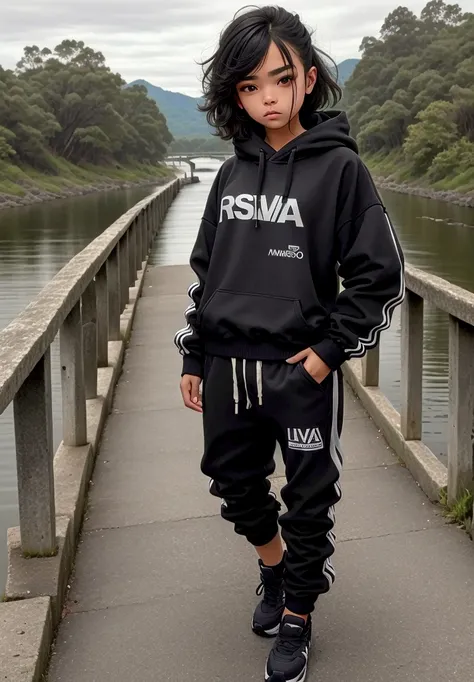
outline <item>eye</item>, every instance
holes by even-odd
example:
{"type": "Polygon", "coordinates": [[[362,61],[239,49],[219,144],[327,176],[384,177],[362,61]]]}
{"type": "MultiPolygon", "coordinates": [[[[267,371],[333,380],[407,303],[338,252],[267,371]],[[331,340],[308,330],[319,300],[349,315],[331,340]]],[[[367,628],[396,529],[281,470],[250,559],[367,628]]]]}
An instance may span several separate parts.
{"type": "Polygon", "coordinates": [[[288,75],[280,79],[279,83],[286,85],[290,83],[290,82],[294,80],[293,76],[288,75]]]}
{"type": "Polygon", "coordinates": [[[246,85],[239,88],[240,92],[253,92],[256,86],[252,85],[246,85]],[[249,88],[252,88],[252,90],[249,90],[249,88]]]}

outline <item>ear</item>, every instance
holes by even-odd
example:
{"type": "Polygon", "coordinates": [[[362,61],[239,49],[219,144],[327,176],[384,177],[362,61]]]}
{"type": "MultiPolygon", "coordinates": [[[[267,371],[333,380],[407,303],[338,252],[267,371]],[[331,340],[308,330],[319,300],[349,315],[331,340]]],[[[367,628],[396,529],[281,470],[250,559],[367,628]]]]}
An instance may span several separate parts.
{"type": "Polygon", "coordinates": [[[238,95],[236,95],[235,98],[237,104],[240,109],[244,109],[243,105],[242,104],[238,95]]]}
{"type": "Polygon", "coordinates": [[[310,94],[314,88],[315,85],[317,81],[318,73],[317,69],[313,65],[310,69],[306,75],[306,91],[305,89],[306,94],[310,94]]]}

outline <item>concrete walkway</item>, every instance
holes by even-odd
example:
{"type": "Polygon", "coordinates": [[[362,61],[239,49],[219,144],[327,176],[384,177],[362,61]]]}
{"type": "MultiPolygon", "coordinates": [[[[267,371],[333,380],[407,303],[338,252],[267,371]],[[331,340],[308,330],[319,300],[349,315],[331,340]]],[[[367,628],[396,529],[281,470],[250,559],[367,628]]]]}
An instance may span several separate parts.
{"type": "MultiPolygon", "coordinates": [[[[218,502],[208,494],[207,481],[199,471],[202,443],[200,416],[183,409],[178,389],[180,360],[171,342],[174,330],[181,326],[190,274],[186,267],[154,267],[148,273],[116,399],[97,462],[76,568],[50,669],[50,682],[263,682],[264,659],[271,644],[249,631],[258,577],[255,554],[219,515],[218,502]]],[[[343,441],[346,459],[343,480],[344,499],[338,506],[337,534],[339,543],[334,562],[338,577],[331,593],[320,600],[315,616],[315,634],[308,682],[332,680],[339,682],[467,682],[474,679],[474,547],[463,531],[448,527],[386,445],[353,396],[348,393],[343,441]]],[[[283,482],[281,462],[273,482],[277,491],[283,482]]]]}

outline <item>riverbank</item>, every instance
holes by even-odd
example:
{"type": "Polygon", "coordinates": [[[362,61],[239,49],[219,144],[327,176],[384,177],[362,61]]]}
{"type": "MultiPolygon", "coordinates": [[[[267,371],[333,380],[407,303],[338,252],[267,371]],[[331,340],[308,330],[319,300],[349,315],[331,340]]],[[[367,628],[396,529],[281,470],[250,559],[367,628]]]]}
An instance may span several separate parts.
{"type": "Polygon", "coordinates": [[[54,174],[46,174],[29,167],[21,167],[0,161],[0,210],[39,203],[58,199],[84,195],[114,189],[124,189],[142,186],[163,184],[176,174],[165,165],[153,166],[143,164],[131,166],[76,166],[60,159],[54,159],[54,174]]]}
{"type": "Polygon", "coordinates": [[[398,183],[395,181],[381,176],[373,175],[373,178],[378,188],[404,194],[413,195],[447,202],[470,208],[474,208],[474,190],[469,193],[462,193],[451,190],[437,190],[430,188],[417,186],[410,183],[398,183]]]}
{"type": "Polygon", "coordinates": [[[431,183],[428,177],[413,178],[403,158],[398,152],[390,155],[383,155],[365,156],[364,160],[371,172],[376,184],[380,189],[447,202],[466,207],[474,208],[474,170],[441,180],[435,183],[431,183]]]}

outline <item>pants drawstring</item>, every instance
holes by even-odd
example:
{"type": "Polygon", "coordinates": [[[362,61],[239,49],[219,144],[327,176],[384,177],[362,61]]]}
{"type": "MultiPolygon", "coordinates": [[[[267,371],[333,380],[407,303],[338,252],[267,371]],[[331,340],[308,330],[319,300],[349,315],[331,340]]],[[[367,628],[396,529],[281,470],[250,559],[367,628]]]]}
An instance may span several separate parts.
{"type": "Polygon", "coordinates": [[[233,381],[233,395],[235,406],[235,414],[238,414],[239,410],[239,393],[237,377],[237,362],[236,358],[232,358],[231,361],[232,365],[233,381]]]}
{"type": "Polygon", "coordinates": [[[260,406],[263,405],[263,392],[262,369],[262,361],[257,361],[256,366],[256,381],[257,385],[258,403],[260,406]]]}
{"type": "Polygon", "coordinates": [[[243,374],[245,390],[247,402],[246,405],[246,409],[251,409],[252,405],[249,395],[247,381],[246,370],[246,366],[247,360],[243,358],[243,374]]]}
{"type": "MultiPolygon", "coordinates": [[[[233,382],[233,398],[235,406],[235,414],[239,414],[239,390],[237,372],[237,358],[231,358],[233,382]]],[[[256,369],[256,380],[258,403],[261,407],[263,404],[263,387],[262,368],[263,364],[262,361],[256,361],[255,365],[256,369]]],[[[242,359],[242,367],[245,391],[246,403],[246,409],[250,409],[252,405],[248,388],[247,375],[247,359],[242,359]]]]}

